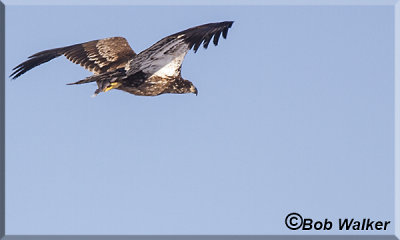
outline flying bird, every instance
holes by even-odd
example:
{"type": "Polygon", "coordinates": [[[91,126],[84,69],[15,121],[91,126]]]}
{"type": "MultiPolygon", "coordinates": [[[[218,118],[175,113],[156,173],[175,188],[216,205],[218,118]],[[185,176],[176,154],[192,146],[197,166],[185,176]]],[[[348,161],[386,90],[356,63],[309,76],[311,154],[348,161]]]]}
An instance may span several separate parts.
{"type": "Polygon", "coordinates": [[[202,44],[206,49],[211,41],[217,45],[221,35],[226,39],[228,30],[232,25],[234,21],[224,21],[226,22],[211,23],[193,27],[166,37],[157,42],[147,49],[137,54],[132,49],[125,38],[121,37],[114,37],[101,39],[59,48],[42,51],[30,56],[28,60],[20,64],[13,69],[15,71],[9,76],[15,79],[35,67],[62,55],[74,63],[79,64],[86,69],[94,73],[94,75],[67,85],[83,84],[85,83],[96,82],[98,87],[95,92],[94,96],[102,92],[106,92],[112,89],[122,90],[135,95],[144,96],[155,96],[166,93],[174,93],[178,94],[191,93],[198,94],[197,88],[188,80],[182,78],[181,73],[181,66],[186,54],[192,49],[196,52],[202,44]]]}

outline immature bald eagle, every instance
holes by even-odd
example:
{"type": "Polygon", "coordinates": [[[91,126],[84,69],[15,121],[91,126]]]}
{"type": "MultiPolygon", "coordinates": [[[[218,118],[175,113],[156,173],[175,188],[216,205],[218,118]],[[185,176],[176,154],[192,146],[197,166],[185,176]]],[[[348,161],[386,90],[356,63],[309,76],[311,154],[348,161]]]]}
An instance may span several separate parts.
{"type": "Polygon", "coordinates": [[[69,60],[84,67],[95,74],[94,75],[68,85],[96,82],[98,86],[95,95],[101,92],[105,92],[114,89],[122,90],[136,95],[147,96],[154,96],[166,93],[175,93],[179,94],[188,93],[195,93],[197,96],[197,90],[193,83],[181,77],[181,67],[183,59],[189,50],[192,49],[196,52],[201,45],[206,49],[213,37],[213,45],[217,45],[222,32],[223,39],[227,37],[228,29],[233,25],[232,21],[225,22],[211,23],[187,29],[164,38],[159,41],[147,49],[137,54],[131,49],[125,38],[121,37],[114,37],[58,48],[43,51],[30,56],[28,60],[15,67],[13,73],[9,76],[15,79],[31,69],[41,64],[49,61],[59,56],[63,55],[69,60]]]}

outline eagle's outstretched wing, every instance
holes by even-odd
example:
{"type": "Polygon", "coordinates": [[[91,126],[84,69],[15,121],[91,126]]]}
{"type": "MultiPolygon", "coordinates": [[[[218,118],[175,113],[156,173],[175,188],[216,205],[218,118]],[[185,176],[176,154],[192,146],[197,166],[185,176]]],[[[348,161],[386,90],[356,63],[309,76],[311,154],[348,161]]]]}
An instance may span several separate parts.
{"type": "Polygon", "coordinates": [[[20,64],[13,69],[15,71],[9,76],[15,79],[26,72],[35,67],[62,55],[74,63],[79,64],[93,73],[98,74],[115,70],[124,66],[136,55],[129,45],[126,39],[122,37],[114,37],[91,41],[85,43],[77,44],[65,47],[52,49],[43,51],[30,56],[28,60],[20,64]]]}
{"type": "Polygon", "coordinates": [[[202,44],[204,48],[207,48],[212,38],[214,45],[217,45],[219,39],[222,33],[223,38],[227,37],[228,30],[232,25],[234,21],[227,21],[223,22],[206,24],[194,27],[169,36],[162,39],[147,49],[139,53],[135,58],[130,61],[129,66],[126,68],[128,76],[141,71],[150,76],[154,75],[162,77],[177,77],[180,73],[181,65],[184,58],[188,51],[193,48],[195,53],[202,44]]]}

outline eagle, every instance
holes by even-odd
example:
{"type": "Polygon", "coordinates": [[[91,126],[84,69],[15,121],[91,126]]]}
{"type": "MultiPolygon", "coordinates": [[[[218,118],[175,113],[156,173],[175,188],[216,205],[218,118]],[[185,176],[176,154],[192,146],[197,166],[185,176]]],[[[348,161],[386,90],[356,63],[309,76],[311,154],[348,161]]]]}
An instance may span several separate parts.
{"type": "Polygon", "coordinates": [[[198,90],[191,81],[182,78],[181,73],[181,66],[186,54],[192,49],[196,52],[202,44],[206,50],[211,40],[216,47],[222,34],[223,39],[227,37],[228,29],[232,27],[233,21],[223,21],[225,22],[210,23],[193,27],[166,37],[160,40],[145,50],[136,55],[124,37],[111,37],[63,47],[51,49],[39,52],[29,57],[28,60],[15,67],[10,77],[15,79],[35,67],[62,55],[74,63],[80,65],[94,74],[82,80],[66,84],[72,85],[96,82],[98,87],[94,93],[94,96],[102,92],[106,92],[112,89],[116,89],[140,96],[155,96],[167,93],[181,94],[190,93],[198,94],[198,90]]]}

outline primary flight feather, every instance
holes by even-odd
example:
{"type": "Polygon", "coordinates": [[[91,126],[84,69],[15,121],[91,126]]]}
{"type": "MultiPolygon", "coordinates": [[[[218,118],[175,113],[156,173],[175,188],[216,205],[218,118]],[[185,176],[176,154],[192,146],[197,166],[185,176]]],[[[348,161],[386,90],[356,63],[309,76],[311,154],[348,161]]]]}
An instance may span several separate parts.
{"type": "Polygon", "coordinates": [[[217,46],[220,36],[226,39],[229,28],[233,25],[233,21],[224,21],[226,22],[211,23],[198,26],[173,34],[162,39],[137,55],[131,48],[125,38],[121,37],[117,37],[107,38],[69,46],[42,51],[30,56],[28,60],[20,64],[13,69],[15,71],[9,76],[15,79],[35,67],[62,55],[74,63],[79,64],[95,74],[82,80],[70,84],[68,85],[96,82],[98,87],[94,95],[113,89],[123,90],[132,94],[143,96],[155,96],[166,93],[175,93],[179,94],[188,93],[195,93],[197,96],[197,90],[193,83],[182,78],[181,73],[181,67],[183,59],[189,50],[192,49],[196,52],[202,44],[206,49],[211,41],[217,46]]]}

